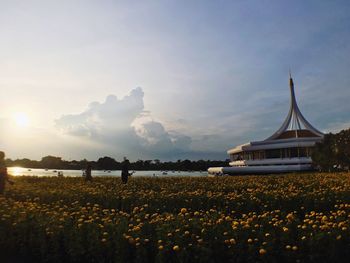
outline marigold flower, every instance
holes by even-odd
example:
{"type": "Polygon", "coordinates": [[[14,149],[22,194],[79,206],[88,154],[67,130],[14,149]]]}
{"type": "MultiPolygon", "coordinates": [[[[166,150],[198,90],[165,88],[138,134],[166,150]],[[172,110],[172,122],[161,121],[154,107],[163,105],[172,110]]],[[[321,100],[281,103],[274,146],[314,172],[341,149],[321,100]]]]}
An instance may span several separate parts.
{"type": "Polygon", "coordinates": [[[259,251],[259,254],[262,255],[266,254],[268,252],[264,249],[262,247],[259,251]]]}
{"type": "Polygon", "coordinates": [[[232,245],[236,244],[236,240],[233,238],[232,238],[229,240],[232,245]]]}
{"type": "Polygon", "coordinates": [[[173,246],[173,248],[174,251],[179,251],[180,249],[181,248],[177,245],[173,246]]]}

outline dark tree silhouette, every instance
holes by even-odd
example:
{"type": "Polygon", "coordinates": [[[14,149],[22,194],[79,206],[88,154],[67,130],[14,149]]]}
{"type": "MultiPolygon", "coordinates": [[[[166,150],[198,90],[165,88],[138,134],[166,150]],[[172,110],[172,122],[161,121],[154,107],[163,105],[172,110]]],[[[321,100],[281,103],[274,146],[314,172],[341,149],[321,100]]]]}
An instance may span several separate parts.
{"type": "Polygon", "coordinates": [[[104,156],[106,157],[100,158],[98,159],[97,164],[97,168],[103,170],[114,170],[118,169],[118,164],[115,159],[114,159],[110,157],[104,156]]]}
{"type": "Polygon", "coordinates": [[[323,171],[345,170],[349,170],[350,166],[350,129],[346,129],[348,130],[343,130],[336,134],[328,133],[330,134],[325,134],[323,141],[316,144],[312,155],[313,162],[316,167],[323,171]]]}
{"type": "MultiPolygon", "coordinates": [[[[7,167],[16,166],[31,168],[65,169],[74,169],[76,170],[85,169],[88,163],[92,166],[92,169],[107,170],[121,170],[121,162],[116,161],[114,158],[106,156],[100,158],[96,161],[89,161],[85,159],[79,161],[75,160],[69,161],[64,160],[60,157],[50,156],[45,156],[39,161],[27,159],[15,159],[17,160],[6,159],[6,163],[7,167]]],[[[157,159],[153,160],[138,160],[135,162],[130,162],[130,170],[158,170],[191,171],[204,171],[213,166],[227,166],[230,160],[220,161],[201,160],[195,161],[187,160],[177,160],[176,162],[168,161],[163,162],[157,159]]]]}

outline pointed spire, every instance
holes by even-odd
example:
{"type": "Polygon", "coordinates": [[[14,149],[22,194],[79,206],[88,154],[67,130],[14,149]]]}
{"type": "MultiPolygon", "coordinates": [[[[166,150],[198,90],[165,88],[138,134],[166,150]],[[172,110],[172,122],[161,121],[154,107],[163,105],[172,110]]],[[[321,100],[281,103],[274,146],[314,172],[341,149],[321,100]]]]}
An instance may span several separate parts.
{"type": "Polygon", "coordinates": [[[289,79],[290,84],[290,88],[293,89],[294,89],[294,85],[291,73],[291,71],[289,68],[289,73],[290,81],[289,79]]]}
{"type": "Polygon", "coordinates": [[[312,136],[321,137],[323,136],[323,133],[314,128],[304,117],[300,111],[296,101],[294,90],[294,85],[290,70],[289,69],[289,73],[290,81],[289,79],[290,88],[290,92],[291,96],[289,113],[288,113],[287,117],[282,125],[273,135],[268,138],[267,139],[267,140],[276,139],[280,138],[281,135],[286,132],[295,132],[295,136],[293,137],[297,138],[301,136],[298,135],[298,131],[299,132],[307,130],[312,136]]]}

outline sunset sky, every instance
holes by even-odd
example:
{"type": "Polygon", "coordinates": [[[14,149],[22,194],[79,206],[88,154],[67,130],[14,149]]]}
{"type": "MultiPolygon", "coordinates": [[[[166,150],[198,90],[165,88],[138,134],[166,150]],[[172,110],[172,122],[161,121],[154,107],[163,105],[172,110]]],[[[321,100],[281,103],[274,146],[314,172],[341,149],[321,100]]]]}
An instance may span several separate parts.
{"type": "Polygon", "coordinates": [[[350,1],[262,1],[180,1],[90,1],[86,0],[48,1],[0,1],[0,150],[6,151],[7,157],[39,159],[46,155],[60,156],[67,160],[87,158],[93,160],[101,156],[110,156],[119,160],[126,155],[132,160],[158,158],[162,160],[193,159],[226,159],[226,149],[248,141],[265,139],[279,128],[287,114],[289,107],[289,68],[292,72],[297,99],[302,112],[312,125],[324,132],[335,131],[350,127],[350,1]]]}

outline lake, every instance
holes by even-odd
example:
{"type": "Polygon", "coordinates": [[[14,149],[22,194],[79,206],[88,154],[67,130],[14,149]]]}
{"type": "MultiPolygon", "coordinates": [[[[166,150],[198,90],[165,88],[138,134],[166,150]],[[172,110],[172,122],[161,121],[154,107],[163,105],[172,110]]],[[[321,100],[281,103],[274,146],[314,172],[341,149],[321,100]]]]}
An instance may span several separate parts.
{"type": "MultiPolygon", "coordinates": [[[[52,169],[34,169],[19,167],[8,167],[8,174],[15,176],[57,176],[59,172],[63,172],[63,175],[69,177],[82,177],[83,170],[68,170],[56,169],[58,170],[52,169]]],[[[203,172],[196,171],[192,172],[188,171],[137,171],[131,176],[163,176],[161,177],[170,176],[206,176],[208,171],[201,171],[203,172]]],[[[121,170],[102,171],[104,170],[92,170],[92,176],[121,176],[121,170]]]]}

